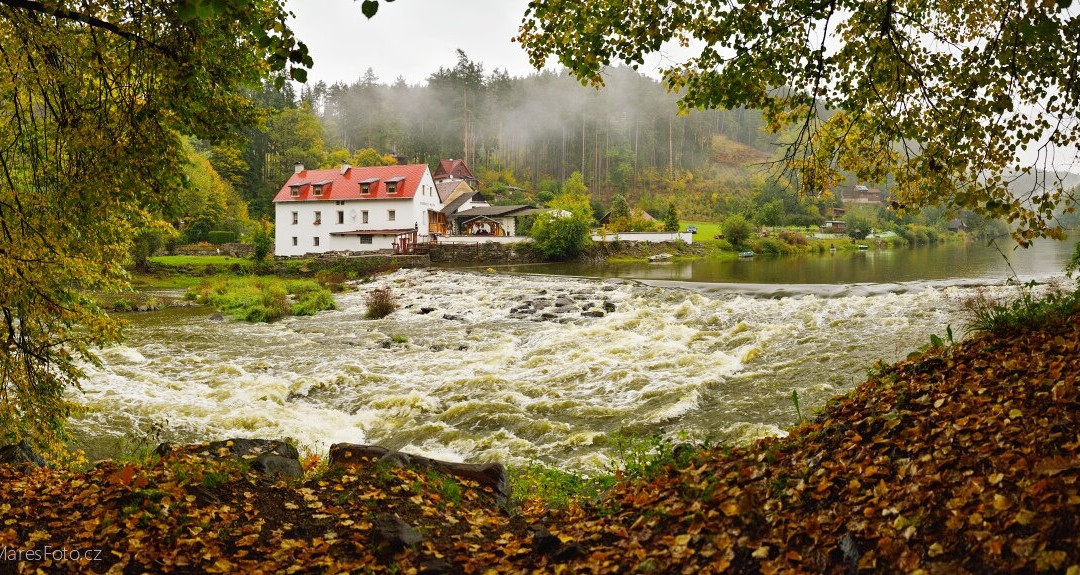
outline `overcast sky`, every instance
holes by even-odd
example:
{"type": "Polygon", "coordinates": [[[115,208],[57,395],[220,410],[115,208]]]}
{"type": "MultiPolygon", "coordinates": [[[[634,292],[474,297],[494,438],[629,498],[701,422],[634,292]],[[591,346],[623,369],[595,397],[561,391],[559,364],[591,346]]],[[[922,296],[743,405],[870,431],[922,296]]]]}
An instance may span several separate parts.
{"type": "MultiPolygon", "coordinates": [[[[314,60],[314,66],[309,75],[311,83],[319,81],[353,83],[371,66],[382,83],[393,83],[398,76],[404,76],[408,84],[421,84],[440,67],[452,67],[456,62],[456,49],[461,48],[471,60],[481,62],[487,74],[496,69],[505,69],[513,76],[523,76],[535,72],[520,45],[511,41],[517,32],[529,0],[399,0],[388,3],[383,1],[376,16],[370,21],[361,14],[361,0],[287,0],[287,8],[296,15],[292,27],[300,39],[307,44],[314,60]]],[[[638,71],[658,78],[660,63],[672,64],[672,57],[689,54],[686,50],[667,44],[662,54],[648,58],[638,71]]]]}
{"type": "Polygon", "coordinates": [[[361,14],[361,1],[345,0],[288,0],[287,6],[296,16],[293,29],[301,40],[307,44],[315,63],[310,73],[311,81],[354,82],[370,66],[382,82],[391,83],[399,76],[404,76],[409,84],[422,83],[441,66],[452,67],[456,62],[455,50],[461,47],[472,60],[483,62],[486,73],[501,67],[516,76],[526,75],[533,71],[523,50],[510,40],[516,33],[529,0],[398,0],[391,3],[381,2],[378,14],[370,21],[361,14]]]}

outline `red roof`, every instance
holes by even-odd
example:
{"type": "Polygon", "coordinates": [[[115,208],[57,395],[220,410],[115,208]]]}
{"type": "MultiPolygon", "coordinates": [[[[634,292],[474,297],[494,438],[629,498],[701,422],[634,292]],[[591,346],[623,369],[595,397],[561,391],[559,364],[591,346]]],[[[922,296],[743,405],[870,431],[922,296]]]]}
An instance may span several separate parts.
{"type": "Polygon", "coordinates": [[[465,163],[461,160],[441,160],[439,165],[434,174],[433,177],[437,179],[452,176],[458,179],[475,179],[474,175],[465,163]]]}
{"type": "Polygon", "coordinates": [[[308,170],[293,174],[274,198],[273,202],[300,201],[314,200],[318,201],[364,199],[410,199],[414,197],[427,168],[425,164],[366,167],[352,167],[343,175],[340,168],[308,170]],[[395,194],[387,194],[387,181],[399,179],[395,194]],[[361,181],[370,181],[370,194],[361,194],[361,181]],[[322,184],[322,195],[314,195],[314,186],[322,184]],[[299,195],[293,196],[293,188],[298,189],[299,195]]]}

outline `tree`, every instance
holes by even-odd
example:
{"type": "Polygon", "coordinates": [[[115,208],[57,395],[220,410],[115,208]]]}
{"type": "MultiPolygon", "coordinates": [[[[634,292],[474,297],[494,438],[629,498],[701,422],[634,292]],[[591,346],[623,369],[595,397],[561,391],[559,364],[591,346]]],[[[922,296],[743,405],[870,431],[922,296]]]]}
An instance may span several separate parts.
{"type": "Polygon", "coordinates": [[[630,214],[630,207],[624,195],[618,194],[613,198],[610,213],[610,218],[614,220],[615,219],[628,217],[630,214]]]}
{"type": "Polygon", "coordinates": [[[845,217],[845,223],[847,230],[847,235],[853,239],[860,240],[865,239],[869,234],[872,227],[871,221],[866,217],[856,212],[849,212],[845,217]]]}
{"type": "Polygon", "coordinates": [[[256,224],[252,237],[253,251],[253,261],[257,264],[263,263],[271,251],[273,244],[273,233],[272,226],[267,220],[262,220],[256,224]]]}
{"type": "Polygon", "coordinates": [[[680,228],[679,218],[674,203],[669,203],[665,216],[663,224],[663,231],[671,233],[678,232],[680,228]]]}
{"type": "Polygon", "coordinates": [[[743,244],[753,233],[753,226],[741,214],[736,214],[728,217],[720,224],[725,238],[733,247],[737,247],[743,244]]]}
{"type": "Polygon", "coordinates": [[[907,211],[933,205],[966,208],[990,217],[1004,217],[1016,225],[1014,236],[1025,243],[1036,236],[1065,237],[1054,217],[1055,208],[1075,209],[1079,198],[1067,192],[1053,168],[1075,162],[1080,133],[1080,84],[1075,79],[1080,53],[1073,39],[1080,37],[1080,19],[1070,0],[987,3],[973,0],[856,2],[831,0],[801,3],[704,1],[647,3],[599,0],[582,9],[570,0],[531,0],[518,39],[537,68],[553,54],[581,81],[601,86],[605,68],[616,61],[636,66],[670,39],[703,47],[696,55],[662,70],[665,86],[681,94],[680,108],[758,109],[772,132],[791,135],[782,165],[796,175],[802,194],[814,196],[840,183],[842,172],[853,172],[860,181],[891,181],[896,208],[907,211]],[[1019,174],[1031,176],[1034,183],[1020,193],[1011,193],[1008,182],[1019,174]]]}
{"type": "Polygon", "coordinates": [[[563,185],[561,194],[551,201],[549,211],[538,215],[530,231],[536,247],[547,260],[563,260],[575,257],[584,251],[590,241],[590,231],[593,218],[593,211],[589,201],[588,191],[579,172],[574,172],[563,185]]]}
{"type": "Polygon", "coordinates": [[[0,267],[0,444],[26,440],[55,453],[63,448],[65,418],[76,408],[65,393],[82,377],[81,365],[94,360],[93,347],[118,340],[120,327],[87,293],[126,288],[128,275],[122,268],[137,230],[155,226],[167,201],[182,191],[183,133],[212,142],[256,119],[255,108],[240,92],[271,72],[302,80],[311,61],[303,44],[297,42],[287,25],[288,14],[279,0],[181,0],[167,4],[114,0],[91,3],[0,0],[0,115],[0,267]]]}

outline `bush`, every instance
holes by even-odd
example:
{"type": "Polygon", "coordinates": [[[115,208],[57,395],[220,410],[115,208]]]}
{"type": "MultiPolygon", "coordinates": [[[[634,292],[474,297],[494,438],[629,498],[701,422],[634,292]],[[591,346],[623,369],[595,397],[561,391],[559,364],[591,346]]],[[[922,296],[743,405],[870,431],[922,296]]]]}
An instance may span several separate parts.
{"type": "Polygon", "coordinates": [[[535,247],[546,260],[563,260],[575,257],[584,251],[590,240],[588,223],[577,217],[561,217],[549,215],[537,219],[532,228],[532,235],[535,247]]]}
{"type": "Polygon", "coordinates": [[[773,255],[789,255],[795,252],[793,247],[778,238],[766,237],[754,241],[752,245],[755,252],[773,255]]]}
{"type": "Polygon", "coordinates": [[[212,230],[207,233],[207,239],[211,244],[218,245],[235,242],[237,238],[237,234],[235,232],[224,230],[212,230]]]}
{"type": "Polygon", "coordinates": [[[1047,325],[1059,325],[1075,314],[1080,313],[1080,289],[1070,291],[1052,290],[1041,296],[1035,295],[1034,282],[1020,286],[1017,298],[1002,302],[993,300],[981,292],[963,302],[963,308],[970,319],[968,330],[974,332],[984,331],[1002,335],[1030,328],[1047,325]]]}
{"type": "Polygon", "coordinates": [[[253,261],[257,263],[263,262],[269,254],[273,245],[273,238],[270,225],[264,221],[256,224],[254,232],[252,236],[252,242],[254,250],[253,255],[253,261]]]}
{"type": "Polygon", "coordinates": [[[779,238],[786,243],[795,246],[806,246],[809,242],[806,236],[799,232],[787,230],[780,230],[778,234],[779,238]]]}
{"type": "Polygon", "coordinates": [[[315,273],[315,281],[321,286],[335,293],[343,291],[345,287],[346,275],[340,272],[329,270],[321,270],[315,273]]]}
{"type": "Polygon", "coordinates": [[[728,240],[734,247],[739,247],[752,235],[754,230],[752,225],[742,215],[736,214],[728,217],[720,224],[724,235],[724,239],[728,240]]]}
{"type": "Polygon", "coordinates": [[[397,305],[396,300],[392,292],[389,288],[380,288],[372,290],[367,296],[366,301],[366,317],[370,319],[380,319],[385,317],[397,309],[397,305]]]}

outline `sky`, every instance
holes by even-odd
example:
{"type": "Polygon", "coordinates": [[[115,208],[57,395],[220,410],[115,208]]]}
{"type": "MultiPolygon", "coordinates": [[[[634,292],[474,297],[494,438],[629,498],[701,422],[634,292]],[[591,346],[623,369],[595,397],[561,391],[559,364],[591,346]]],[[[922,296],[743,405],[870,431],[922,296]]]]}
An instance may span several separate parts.
{"type": "MultiPolygon", "coordinates": [[[[453,67],[456,63],[456,49],[461,48],[471,60],[481,62],[488,73],[496,69],[504,69],[514,76],[524,76],[535,72],[521,46],[511,40],[517,33],[529,0],[397,0],[389,3],[383,0],[375,17],[369,20],[361,14],[361,0],[286,0],[287,8],[296,15],[292,28],[300,40],[308,45],[314,64],[309,74],[309,82],[355,82],[370,66],[382,83],[392,83],[402,75],[410,85],[421,84],[440,67],[453,67]]],[[[666,45],[662,53],[647,59],[640,72],[658,78],[660,63],[671,64],[674,57],[688,52],[672,45],[666,45]]]]}
{"type": "Polygon", "coordinates": [[[523,50],[510,40],[517,32],[529,0],[399,0],[389,3],[383,1],[376,16],[370,20],[362,15],[360,0],[287,0],[287,8],[296,15],[292,28],[299,38],[308,45],[314,64],[309,76],[311,82],[354,82],[371,66],[381,82],[391,83],[399,76],[404,76],[409,84],[419,84],[440,67],[452,67],[456,62],[455,49],[462,48],[471,60],[482,62],[486,73],[500,67],[516,77],[526,75],[534,71],[523,50]]]}

